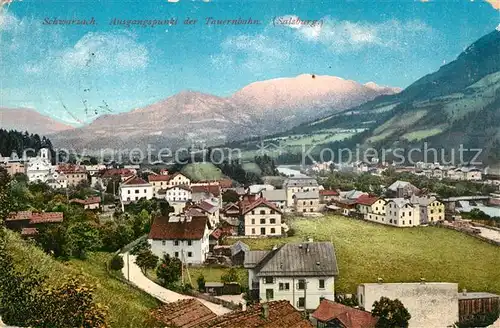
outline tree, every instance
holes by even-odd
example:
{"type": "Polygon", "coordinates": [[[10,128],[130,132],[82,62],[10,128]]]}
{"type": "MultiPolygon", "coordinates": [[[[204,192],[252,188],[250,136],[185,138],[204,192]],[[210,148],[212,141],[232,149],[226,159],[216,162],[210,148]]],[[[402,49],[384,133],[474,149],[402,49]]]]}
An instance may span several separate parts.
{"type": "Polygon", "coordinates": [[[408,327],[408,322],[412,317],[399,299],[392,300],[386,297],[381,297],[379,301],[374,302],[371,314],[380,318],[377,323],[377,327],[382,328],[404,327],[408,327]]]}
{"type": "Polygon", "coordinates": [[[144,273],[147,269],[154,269],[157,267],[159,258],[155,255],[148,249],[144,249],[146,250],[142,250],[137,256],[136,259],[136,263],[141,269],[144,273]]]}
{"type": "Polygon", "coordinates": [[[151,249],[151,245],[149,244],[147,240],[142,240],[141,242],[134,246],[130,252],[130,254],[134,255],[138,255],[141,251],[145,250],[149,250],[151,249]]]}
{"type": "Polygon", "coordinates": [[[223,202],[230,203],[235,203],[239,201],[239,196],[237,192],[233,190],[229,189],[230,190],[227,190],[223,193],[222,198],[223,202]]]}
{"type": "Polygon", "coordinates": [[[77,222],[69,227],[67,231],[67,241],[68,253],[71,255],[81,259],[85,258],[87,252],[90,251],[99,249],[101,246],[101,241],[99,237],[99,233],[97,229],[89,222],[77,222]]]}
{"type": "Polygon", "coordinates": [[[123,257],[122,257],[118,255],[114,255],[110,262],[110,268],[115,271],[121,270],[124,266],[124,262],[123,257]]]}
{"type": "Polygon", "coordinates": [[[203,274],[200,274],[200,276],[198,276],[197,281],[198,289],[201,293],[202,292],[205,290],[205,284],[206,282],[204,277],[203,274]]]}
{"type": "Polygon", "coordinates": [[[0,223],[2,223],[7,217],[11,211],[12,201],[10,189],[10,177],[7,171],[2,167],[0,167],[0,223]]]}
{"type": "Polygon", "coordinates": [[[172,258],[169,254],[165,254],[161,262],[156,271],[158,277],[164,286],[168,287],[172,285],[178,281],[181,275],[182,267],[182,262],[177,258],[172,258]]]}
{"type": "Polygon", "coordinates": [[[225,283],[237,282],[239,279],[238,274],[235,268],[230,268],[229,271],[221,276],[221,281],[225,283]]]}

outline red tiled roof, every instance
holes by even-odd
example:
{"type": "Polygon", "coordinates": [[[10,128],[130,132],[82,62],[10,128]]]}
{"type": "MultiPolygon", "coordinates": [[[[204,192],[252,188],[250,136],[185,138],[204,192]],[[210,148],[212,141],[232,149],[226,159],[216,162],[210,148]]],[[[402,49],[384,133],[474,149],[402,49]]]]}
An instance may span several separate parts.
{"type": "Polygon", "coordinates": [[[205,201],[203,201],[196,205],[195,206],[205,212],[212,213],[216,211],[217,207],[205,201]]]}
{"type": "Polygon", "coordinates": [[[281,214],[281,210],[277,208],[274,204],[267,201],[266,199],[262,198],[258,198],[258,199],[251,203],[242,202],[243,207],[242,210],[242,215],[244,215],[253,209],[259,206],[263,205],[276,211],[281,214]]]}
{"type": "Polygon", "coordinates": [[[103,172],[102,175],[103,178],[109,178],[115,175],[124,176],[130,176],[134,175],[134,172],[129,169],[108,169],[103,172]]]}
{"type": "Polygon", "coordinates": [[[219,184],[220,187],[224,189],[231,188],[233,184],[233,181],[230,179],[220,179],[222,180],[218,180],[219,184]]]}
{"type": "Polygon", "coordinates": [[[38,232],[37,228],[22,228],[21,235],[24,236],[33,236],[37,234],[38,232]]]}
{"type": "Polygon", "coordinates": [[[57,223],[63,221],[63,212],[50,212],[36,213],[29,211],[23,211],[21,212],[15,212],[10,214],[6,221],[10,221],[29,220],[29,224],[52,223],[57,223]]]}
{"type": "Polygon", "coordinates": [[[370,206],[375,203],[378,199],[377,197],[373,197],[365,194],[363,194],[356,199],[356,203],[358,204],[370,206]]]}
{"type": "Polygon", "coordinates": [[[205,192],[213,194],[214,196],[218,196],[221,194],[221,190],[219,185],[205,185],[201,186],[192,186],[191,189],[193,193],[201,193],[205,192]]]}
{"type": "Polygon", "coordinates": [[[320,195],[327,196],[336,196],[340,194],[337,191],[333,190],[320,190],[319,193],[320,195]]]}
{"type": "Polygon", "coordinates": [[[213,319],[218,316],[197,299],[185,299],[174,302],[165,304],[158,308],[152,311],[151,315],[156,319],[168,327],[189,328],[197,327],[202,323],[213,319]]]}
{"type": "Polygon", "coordinates": [[[56,169],[57,172],[67,174],[81,173],[85,173],[87,172],[85,168],[85,167],[73,164],[72,164],[66,163],[68,164],[60,164],[56,169]]]}
{"type": "Polygon", "coordinates": [[[233,210],[239,211],[239,207],[238,204],[234,203],[228,203],[225,207],[224,205],[223,212],[227,212],[227,211],[232,209],[233,210]]]}
{"type": "Polygon", "coordinates": [[[324,299],[320,304],[318,308],[313,312],[311,316],[322,322],[327,322],[337,318],[346,328],[374,328],[379,318],[372,316],[370,312],[365,311],[346,306],[345,305],[324,299]]]}
{"type": "Polygon", "coordinates": [[[149,235],[149,239],[166,240],[200,240],[204,235],[207,224],[208,218],[204,216],[202,217],[192,217],[191,221],[173,222],[169,222],[167,217],[158,217],[154,219],[149,235]]]}
{"type": "Polygon", "coordinates": [[[195,217],[205,217],[207,216],[198,210],[199,209],[193,208],[188,208],[185,212],[184,214],[188,216],[195,217]]]}
{"type": "Polygon", "coordinates": [[[80,199],[73,199],[69,201],[72,203],[77,203],[83,205],[87,205],[96,204],[101,202],[101,198],[98,196],[94,196],[96,197],[90,197],[84,200],[80,199]]]}
{"type": "Polygon", "coordinates": [[[144,185],[149,183],[147,182],[141,178],[137,176],[134,176],[124,181],[122,185],[144,185]]]}
{"type": "Polygon", "coordinates": [[[170,175],[149,175],[148,177],[148,181],[151,182],[169,181],[171,177],[170,175]]]}
{"type": "Polygon", "coordinates": [[[283,301],[274,301],[266,303],[269,307],[269,315],[267,319],[262,316],[262,305],[261,303],[248,307],[246,311],[234,311],[201,324],[197,327],[204,328],[216,327],[219,328],[276,328],[313,328],[313,325],[307,320],[303,318],[301,312],[297,311],[288,301],[281,300],[283,301]]]}
{"type": "Polygon", "coordinates": [[[218,228],[216,229],[211,233],[210,237],[212,237],[214,239],[219,240],[223,233],[223,230],[219,228],[218,228]]]}

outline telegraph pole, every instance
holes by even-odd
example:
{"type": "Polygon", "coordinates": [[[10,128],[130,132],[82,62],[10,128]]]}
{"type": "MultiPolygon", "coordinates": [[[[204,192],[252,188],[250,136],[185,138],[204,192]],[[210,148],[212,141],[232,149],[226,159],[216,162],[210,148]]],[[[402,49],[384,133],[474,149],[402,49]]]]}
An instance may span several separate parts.
{"type": "Polygon", "coordinates": [[[129,253],[130,252],[125,253],[127,254],[127,280],[130,281],[130,275],[129,277],[130,269],[129,253]]]}

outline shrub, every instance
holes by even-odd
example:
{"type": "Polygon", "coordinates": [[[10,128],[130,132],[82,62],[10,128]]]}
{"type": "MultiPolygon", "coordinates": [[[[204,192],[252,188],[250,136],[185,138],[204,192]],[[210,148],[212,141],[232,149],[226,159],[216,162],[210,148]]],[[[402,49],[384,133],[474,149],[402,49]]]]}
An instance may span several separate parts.
{"type": "Polygon", "coordinates": [[[201,292],[203,292],[205,289],[205,284],[206,282],[204,276],[201,274],[197,279],[198,290],[201,292]]]}
{"type": "Polygon", "coordinates": [[[116,255],[111,259],[110,264],[110,268],[115,271],[121,270],[124,266],[124,261],[122,257],[118,255],[116,255]]]}

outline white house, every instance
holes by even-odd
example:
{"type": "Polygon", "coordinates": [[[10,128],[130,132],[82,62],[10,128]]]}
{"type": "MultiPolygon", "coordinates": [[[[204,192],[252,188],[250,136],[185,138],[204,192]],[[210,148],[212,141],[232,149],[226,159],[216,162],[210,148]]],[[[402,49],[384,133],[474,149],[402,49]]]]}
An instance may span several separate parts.
{"type": "Polygon", "coordinates": [[[284,211],[286,204],[287,197],[286,194],[286,190],[282,189],[278,189],[276,190],[263,190],[261,193],[261,197],[264,198],[275,205],[280,210],[284,211]]]}
{"type": "Polygon", "coordinates": [[[165,189],[165,198],[169,203],[172,202],[186,202],[192,199],[192,195],[190,187],[186,185],[178,185],[176,186],[172,186],[165,189]]]}
{"type": "Polygon", "coordinates": [[[385,209],[386,213],[385,218],[385,224],[398,226],[403,227],[407,227],[416,226],[420,225],[420,209],[418,204],[413,204],[409,199],[401,198],[390,198],[386,200],[385,209]]]}
{"type": "Polygon", "coordinates": [[[241,213],[244,224],[244,232],[245,236],[278,236],[282,234],[282,211],[273,204],[263,198],[259,198],[251,203],[242,203],[241,213]]]}
{"type": "Polygon", "coordinates": [[[200,264],[204,263],[209,252],[209,238],[212,227],[208,218],[200,212],[194,209],[190,209],[184,213],[167,217],[158,217],[154,219],[148,238],[148,242],[151,246],[151,251],[156,255],[162,258],[164,254],[169,254],[170,256],[179,258],[182,262],[190,264],[200,264]]]}
{"type": "Polygon", "coordinates": [[[375,301],[379,301],[381,297],[386,297],[390,299],[399,299],[407,309],[411,316],[409,323],[409,328],[432,327],[449,327],[459,320],[458,295],[458,283],[433,282],[424,282],[420,283],[366,283],[358,286],[357,295],[359,306],[370,312],[375,301]]]}
{"type": "Polygon", "coordinates": [[[37,157],[29,158],[26,167],[26,173],[29,182],[34,182],[36,181],[45,182],[49,179],[53,178],[51,175],[55,168],[51,163],[51,159],[50,150],[46,148],[41,148],[37,157]]]}
{"type": "Polygon", "coordinates": [[[153,197],[161,198],[162,190],[175,186],[179,186],[183,185],[186,186],[190,186],[191,182],[189,178],[178,172],[171,175],[168,174],[168,171],[164,171],[159,175],[149,175],[148,178],[149,183],[152,185],[153,197]]]}
{"type": "Polygon", "coordinates": [[[286,202],[287,207],[294,207],[294,200],[293,196],[298,192],[302,192],[317,191],[319,190],[319,186],[315,178],[307,177],[296,177],[292,178],[288,178],[284,183],[282,188],[286,190],[287,200],[287,204],[286,202]]]}
{"type": "Polygon", "coordinates": [[[334,300],[335,280],[338,275],[338,271],[334,246],[328,242],[307,242],[303,243],[291,243],[275,248],[271,252],[261,251],[251,251],[246,254],[244,261],[244,267],[248,269],[249,277],[249,287],[257,293],[262,301],[287,300],[296,308],[302,310],[313,310],[318,307],[322,299],[334,300]]]}
{"type": "Polygon", "coordinates": [[[142,198],[148,199],[149,200],[153,198],[153,193],[151,184],[140,178],[136,176],[134,176],[124,181],[120,186],[120,197],[122,204],[126,204],[132,202],[137,201],[142,198]]]}

